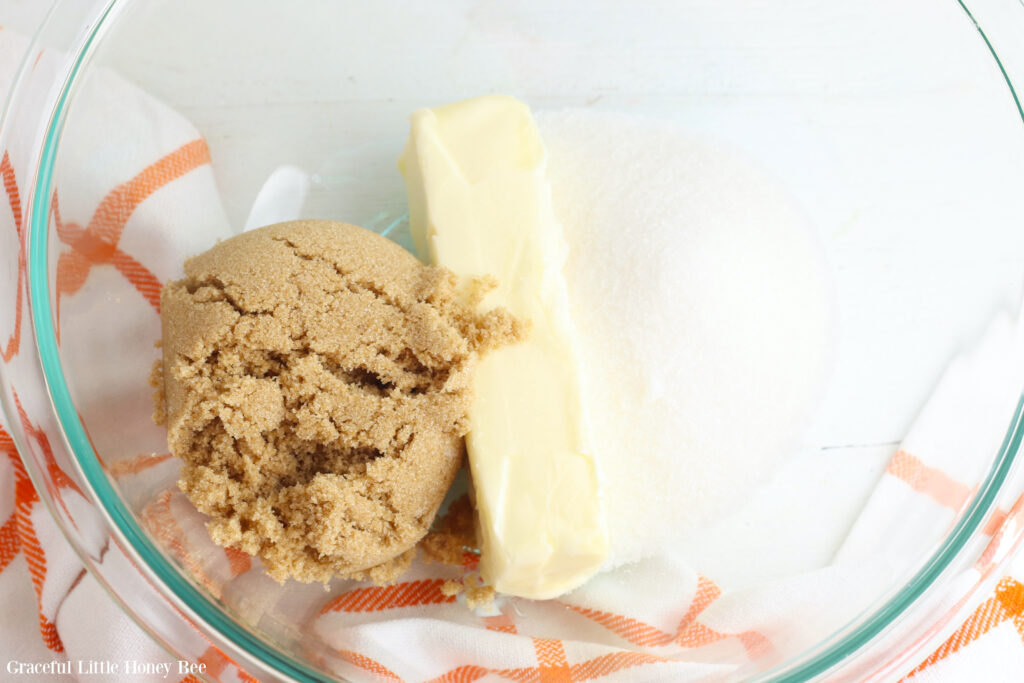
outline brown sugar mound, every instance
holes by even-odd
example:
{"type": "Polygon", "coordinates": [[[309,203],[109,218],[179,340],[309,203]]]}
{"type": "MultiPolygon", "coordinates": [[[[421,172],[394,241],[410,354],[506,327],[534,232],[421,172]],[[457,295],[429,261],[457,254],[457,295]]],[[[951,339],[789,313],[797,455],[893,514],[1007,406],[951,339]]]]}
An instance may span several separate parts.
{"type": "Polygon", "coordinates": [[[330,221],[294,221],[240,234],[185,262],[185,278],[167,285],[162,295],[163,347],[162,372],[157,372],[157,418],[166,421],[170,451],[184,461],[179,485],[201,512],[211,516],[208,527],[214,542],[260,556],[269,574],[279,580],[326,581],[335,576],[391,581],[409,565],[415,545],[426,533],[461,463],[472,372],[478,353],[523,337],[523,326],[502,309],[478,314],[480,282],[465,292],[449,270],[425,266],[396,244],[362,228],[330,221]]]}

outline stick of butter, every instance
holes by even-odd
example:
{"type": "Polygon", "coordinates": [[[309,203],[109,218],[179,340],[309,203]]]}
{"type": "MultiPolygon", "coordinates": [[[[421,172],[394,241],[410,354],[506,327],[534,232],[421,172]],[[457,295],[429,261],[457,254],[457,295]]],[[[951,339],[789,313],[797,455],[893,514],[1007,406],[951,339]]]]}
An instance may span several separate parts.
{"type": "Polygon", "coordinates": [[[407,184],[411,231],[420,255],[463,276],[495,276],[499,285],[484,299],[484,305],[502,306],[530,324],[527,340],[489,352],[476,367],[467,449],[475,492],[482,578],[499,592],[535,599],[552,598],[578,586],[598,570],[608,554],[607,530],[601,506],[597,464],[587,444],[581,406],[579,373],[566,287],[562,272],[567,249],[552,207],[551,192],[545,176],[547,154],[528,106],[510,96],[485,96],[413,113],[409,138],[398,164],[407,184]]]}

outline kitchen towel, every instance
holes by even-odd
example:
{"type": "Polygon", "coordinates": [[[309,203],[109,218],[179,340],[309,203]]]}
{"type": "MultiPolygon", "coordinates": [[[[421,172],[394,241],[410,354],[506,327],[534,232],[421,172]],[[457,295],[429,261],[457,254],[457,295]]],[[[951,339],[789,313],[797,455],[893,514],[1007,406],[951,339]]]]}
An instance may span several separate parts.
{"type": "MultiPolygon", "coordinates": [[[[462,568],[418,564],[394,586],[348,584],[328,597],[320,590],[295,591],[296,611],[311,614],[306,628],[332,651],[322,665],[349,680],[452,681],[713,680],[752,673],[779,662],[782,653],[810,646],[904,572],[925,541],[951,526],[973,492],[971,465],[996,452],[1024,384],[1024,326],[1019,315],[995,319],[975,349],[956,359],[944,375],[829,567],[768,582],[719,581],[698,571],[699,558],[662,558],[620,568],[559,599],[540,602],[499,598],[491,608],[470,610],[463,598],[442,591],[443,583],[475,576],[474,556],[467,554],[462,568]],[[900,511],[901,525],[892,527],[893,511],[900,511]]],[[[198,252],[233,233],[218,200],[208,147],[196,129],[177,113],[107,70],[91,71],[77,96],[50,208],[60,249],[54,278],[64,359],[75,367],[83,419],[95,428],[101,454],[117,453],[117,434],[143,421],[125,417],[149,410],[136,400],[157,351],[111,365],[90,361],[89,353],[135,335],[139,350],[159,334],[158,295],[162,283],[180,273],[177,254],[198,252]]],[[[173,659],[120,608],[80,563],[40,500],[4,426],[0,427],[0,605],[0,664],[11,677],[19,666],[51,666],[47,680],[196,680],[199,673],[222,681],[253,679],[181,616],[149,621],[158,635],[173,633],[185,660],[173,659]],[[103,672],[110,662],[122,666],[116,675],[103,672]]],[[[908,681],[1015,680],[1024,668],[1024,556],[1002,565],[1024,516],[1020,503],[997,510],[965,552],[973,554],[969,569],[949,577],[931,597],[929,627],[891,635],[875,669],[908,681]],[[922,661],[904,662],[899,650],[953,632],[922,661]]],[[[278,592],[249,556],[210,545],[199,515],[176,489],[151,490],[146,483],[171,478],[177,466],[155,439],[152,453],[112,456],[107,469],[139,497],[140,520],[211,594],[228,600],[241,593],[255,597],[235,607],[259,612],[259,596],[278,592]]],[[[0,220],[0,245],[24,251],[21,203],[25,189],[24,151],[12,140],[0,166],[9,207],[0,220]]],[[[0,323],[0,341],[5,363],[16,362],[27,309],[20,299],[0,323]]],[[[8,31],[0,31],[0,88],[6,90],[27,41],[8,31]]],[[[98,528],[81,534],[103,560],[132,575],[131,560],[98,528]]],[[[137,612],[156,595],[144,581],[118,588],[137,612]]],[[[61,504],[89,505],[71,473],[50,472],[67,490],[61,504]]],[[[257,211],[273,216],[290,209],[272,206],[257,211]]],[[[1021,490],[1021,472],[1010,485],[1021,490]]],[[[18,414],[27,433],[34,427],[18,414]]]]}

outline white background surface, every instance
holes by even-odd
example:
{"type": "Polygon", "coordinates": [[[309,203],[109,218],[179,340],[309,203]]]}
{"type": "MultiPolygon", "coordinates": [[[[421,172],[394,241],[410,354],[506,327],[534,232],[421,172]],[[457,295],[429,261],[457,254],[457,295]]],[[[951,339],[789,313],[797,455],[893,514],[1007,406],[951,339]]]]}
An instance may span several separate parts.
{"type": "MultiPolygon", "coordinates": [[[[516,3],[461,2],[451,21],[439,21],[433,3],[405,3],[401,12],[358,2],[340,18],[336,1],[314,0],[281,4],[178,0],[173,11],[131,18],[143,31],[119,39],[103,60],[185,113],[208,138],[229,217],[240,225],[265,178],[280,163],[294,164],[315,175],[307,213],[366,223],[402,212],[402,185],[394,167],[410,109],[505,87],[525,97],[534,107],[589,106],[663,114],[740,146],[792,189],[818,228],[834,274],[840,322],[837,370],[805,448],[740,512],[687,542],[719,546],[720,565],[700,568],[726,582],[732,568],[759,556],[761,579],[826,565],[947,361],[978,336],[993,312],[1018,305],[1024,257],[1024,130],[989,55],[955,1],[784,3],[635,3],[635,22],[622,21],[619,3],[607,0],[567,11],[565,3],[549,3],[531,15],[515,11],[516,3]],[[224,30],[247,15],[244,40],[226,40],[224,30]],[[522,51],[521,35],[531,35],[534,49],[522,51]],[[382,38],[404,50],[377,50],[382,38]],[[579,54],[567,36],[584,36],[579,54]],[[306,35],[301,45],[284,37],[306,35]]],[[[0,0],[0,24],[28,32],[43,3],[39,0],[0,0]]]]}

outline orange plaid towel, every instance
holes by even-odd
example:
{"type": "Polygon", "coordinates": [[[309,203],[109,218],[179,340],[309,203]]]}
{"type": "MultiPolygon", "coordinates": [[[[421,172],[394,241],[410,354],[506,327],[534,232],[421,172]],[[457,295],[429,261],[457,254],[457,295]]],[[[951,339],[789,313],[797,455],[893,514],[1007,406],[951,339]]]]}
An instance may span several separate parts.
{"type": "MultiPolygon", "coordinates": [[[[1024,380],[1024,336],[1021,325],[1000,318],[975,352],[953,364],[830,566],[771,582],[718,581],[695,570],[701,559],[665,557],[602,574],[577,591],[551,602],[499,599],[493,609],[473,611],[440,589],[445,580],[475,571],[471,556],[462,570],[418,565],[395,586],[341,585],[328,597],[320,589],[289,588],[294,610],[311,615],[306,628],[330,649],[321,665],[339,675],[357,681],[453,681],[718,680],[754,673],[811,644],[852,616],[924,550],[922,543],[950,524],[972,492],[976,474],[967,467],[995,451],[1024,380]]],[[[80,409],[98,433],[117,435],[120,427],[144,423],[148,404],[118,399],[138,395],[153,356],[123,359],[116,370],[74,355],[129,333],[148,340],[158,337],[158,288],[179,270],[176,254],[197,252],[231,233],[217,198],[206,145],[187,121],[114,75],[97,70],[75,104],[109,122],[109,134],[90,141],[86,126],[65,133],[81,153],[75,173],[62,175],[50,204],[62,252],[56,264],[57,298],[68,363],[87,368],[76,380],[91,388],[80,409]],[[143,224],[164,226],[157,233],[174,243],[152,244],[132,229],[143,224]],[[100,175],[90,161],[120,143],[123,154],[104,157],[100,175]]],[[[122,675],[121,680],[195,680],[138,628],[79,564],[29,482],[8,430],[0,430],[0,568],[0,594],[4,610],[0,626],[0,664],[130,661],[167,665],[169,675],[122,675]]],[[[1022,521],[1021,504],[1009,499],[987,525],[970,564],[934,596],[934,621],[925,629],[877,644],[876,666],[854,677],[903,677],[910,681],[1018,680],[1024,660],[1024,560],[1007,566],[1022,521]],[[971,615],[958,625],[949,615],[971,615]]],[[[248,556],[211,546],[199,516],[180,494],[165,491],[148,502],[141,518],[165,546],[212,595],[274,595],[277,589],[248,556]]],[[[100,528],[78,530],[102,561],[137,577],[120,588],[132,604],[209,675],[220,680],[253,680],[162,600],[100,528]]],[[[9,138],[0,167],[9,208],[0,219],[0,248],[25,254],[21,214],[27,141],[9,138]]],[[[0,299],[0,347],[5,372],[24,360],[19,352],[25,332],[25,263],[21,258],[9,299],[0,299]]],[[[109,466],[113,475],[143,491],[145,481],[178,467],[168,455],[127,456],[109,466]]],[[[46,399],[21,390],[14,424],[35,447],[47,448],[47,432],[29,418],[46,399]]],[[[91,505],[72,477],[57,468],[50,472],[67,507],[91,505]]],[[[0,55],[17,54],[21,39],[0,30],[0,55]]],[[[148,433],[154,454],[165,451],[160,432],[148,433]]],[[[7,85],[13,65],[0,61],[0,87],[7,85]]],[[[103,453],[119,450],[116,440],[100,445],[103,453]]],[[[36,68],[48,68],[45,54],[36,68]]]]}

